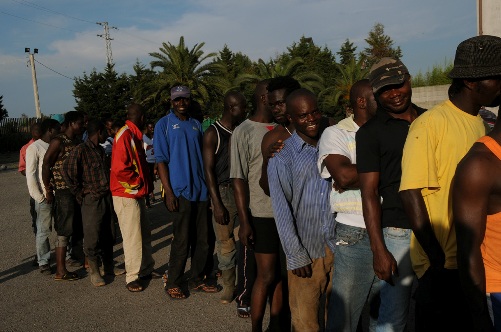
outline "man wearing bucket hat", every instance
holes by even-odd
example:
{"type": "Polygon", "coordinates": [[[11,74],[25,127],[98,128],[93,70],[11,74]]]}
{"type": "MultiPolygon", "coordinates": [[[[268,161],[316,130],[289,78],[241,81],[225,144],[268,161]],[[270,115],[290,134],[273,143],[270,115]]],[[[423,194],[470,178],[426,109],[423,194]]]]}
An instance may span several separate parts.
{"type": "Polygon", "coordinates": [[[204,279],[204,270],[208,254],[208,192],[205,182],[202,155],[202,128],[200,122],[189,115],[191,96],[190,89],[186,86],[177,85],[171,89],[171,100],[173,108],[171,112],[159,120],[155,126],[153,143],[158,171],[164,191],[164,201],[168,211],[168,219],[173,222],[173,240],[171,246],[169,266],[169,274],[165,289],[166,293],[173,299],[183,299],[188,296],[182,288],[182,281],[190,247],[195,248],[191,258],[191,276],[188,284],[192,291],[211,293],[221,291],[219,287],[212,285],[208,285],[204,279]]]}
{"type": "MultiPolygon", "coordinates": [[[[453,180],[457,165],[477,139],[485,135],[488,127],[478,114],[482,106],[498,106],[501,94],[501,38],[490,36],[477,36],[461,42],[457,48],[453,68],[449,74],[453,81],[449,90],[449,99],[435,106],[411,125],[405,146],[402,163],[402,179],[400,187],[400,194],[413,229],[413,237],[411,243],[411,256],[413,267],[419,282],[415,295],[416,303],[416,331],[472,331],[471,318],[466,297],[461,288],[456,257],[457,249],[455,228],[453,223],[452,202],[451,196],[453,180]]],[[[472,261],[466,257],[466,265],[472,261]]]]}
{"type": "Polygon", "coordinates": [[[409,255],[411,227],[398,195],[401,176],[401,157],[409,126],[425,110],[411,103],[412,94],[410,76],[406,67],[401,61],[391,58],[383,58],[372,66],[369,78],[378,107],[375,116],[366,122],[356,133],[356,155],[362,200],[363,215],[373,254],[373,267],[375,273],[381,281],[380,288],[381,303],[376,331],[403,331],[406,325],[414,276],[409,255]]]}

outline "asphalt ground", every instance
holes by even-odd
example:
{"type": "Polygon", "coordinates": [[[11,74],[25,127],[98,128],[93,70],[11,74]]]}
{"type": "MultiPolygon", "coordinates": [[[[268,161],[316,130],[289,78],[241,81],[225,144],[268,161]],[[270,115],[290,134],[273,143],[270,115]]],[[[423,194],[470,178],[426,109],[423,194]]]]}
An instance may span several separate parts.
{"type": "MultiPolygon", "coordinates": [[[[35,239],[31,226],[31,218],[29,212],[29,197],[25,178],[16,171],[16,164],[7,164],[8,169],[0,172],[0,187],[2,191],[0,202],[0,331],[210,331],[250,331],[251,327],[250,319],[243,319],[236,316],[236,303],[224,304],[219,303],[220,294],[193,293],[185,300],[171,300],[164,291],[162,279],[153,279],[144,291],[139,293],[130,293],[125,287],[125,279],[123,275],[107,280],[107,286],[97,288],[92,286],[84,268],[68,268],[83,276],[79,281],[54,281],[54,275],[42,275],[37,268],[32,266],[35,250],[35,239]]],[[[152,227],[152,239],[153,255],[156,262],[155,270],[164,272],[168,261],[171,237],[171,225],[165,218],[166,208],[162,203],[156,203],[147,211],[152,227]]],[[[114,246],[115,259],[118,266],[123,267],[123,253],[121,243],[114,246]]],[[[53,230],[50,240],[52,250],[55,243],[55,233],[53,230]]],[[[55,265],[55,257],[52,251],[51,262],[54,271],[55,265]]]]}

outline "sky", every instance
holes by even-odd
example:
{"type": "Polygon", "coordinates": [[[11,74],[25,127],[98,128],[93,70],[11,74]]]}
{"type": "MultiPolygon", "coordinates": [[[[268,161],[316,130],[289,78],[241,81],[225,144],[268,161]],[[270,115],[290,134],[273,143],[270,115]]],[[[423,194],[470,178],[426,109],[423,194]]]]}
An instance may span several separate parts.
{"type": "Polygon", "coordinates": [[[335,54],[347,38],[353,42],[359,53],[368,45],[364,40],[375,23],[383,23],[386,32],[403,51],[402,59],[412,75],[453,60],[456,48],[460,42],[477,34],[476,0],[378,0],[186,0],[182,1],[162,0],[137,1],[133,0],[93,0],[79,1],[57,0],[0,0],[0,94],[10,117],[35,116],[35,108],[31,70],[24,48],[39,48],[35,63],[41,112],[46,115],[66,113],[77,105],[72,93],[74,77],[81,77],[95,68],[100,73],[107,63],[105,40],[97,35],[103,33],[103,27],[96,22],[108,22],[110,28],[111,46],[116,72],[131,73],[133,64],[138,61],[148,66],[153,59],[148,53],[158,51],[164,42],[177,45],[180,37],[184,36],[186,46],[190,49],[197,44],[205,43],[202,49],[205,54],[220,51],[226,44],[232,52],[241,52],[256,61],[260,58],[266,61],[283,52],[303,36],[312,38],[317,46],[328,48],[335,54]]]}

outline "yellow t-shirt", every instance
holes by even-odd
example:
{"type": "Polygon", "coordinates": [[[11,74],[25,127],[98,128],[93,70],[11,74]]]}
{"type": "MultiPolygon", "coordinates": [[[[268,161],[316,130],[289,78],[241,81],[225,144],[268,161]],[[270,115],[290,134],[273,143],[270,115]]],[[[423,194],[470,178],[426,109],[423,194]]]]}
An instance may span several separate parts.
{"type": "MultiPolygon", "coordinates": [[[[421,188],[434,233],[445,253],[446,259],[445,268],[452,269],[457,269],[456,254],[457,249],[455,229],[452,224],[452,200],[450,196],[451,184],[457,165],[475,142],[479,138],[486,134],[486,127],[481,117],[471,115],[459,109],[448,100],[437,105],[417,118],[410,127],[404,148],[402,163],[402,175],[400,191],[421,188]]],[[[412,235],[410,253],[414,271],[419,278],[424,274],[430,265],[427,255],[418,242],[414,235],[412,235]]]]}

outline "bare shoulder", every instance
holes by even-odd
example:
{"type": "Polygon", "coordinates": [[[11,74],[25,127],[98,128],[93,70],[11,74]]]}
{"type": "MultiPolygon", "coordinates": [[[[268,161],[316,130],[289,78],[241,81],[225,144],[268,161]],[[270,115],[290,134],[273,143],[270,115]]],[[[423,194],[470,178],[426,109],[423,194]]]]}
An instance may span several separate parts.
{"type": "Polygon", "coordinates": [[[468,185],[485,185],[493,183],[493,178],[499,178],[501,175],[501,160],[497,157],[482,143],[475,143],[472,147],[459,163],[456,169],[455,182],[460,183],[464,183],[468,185]]]}

